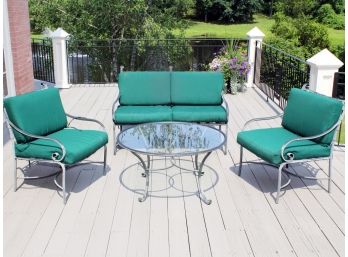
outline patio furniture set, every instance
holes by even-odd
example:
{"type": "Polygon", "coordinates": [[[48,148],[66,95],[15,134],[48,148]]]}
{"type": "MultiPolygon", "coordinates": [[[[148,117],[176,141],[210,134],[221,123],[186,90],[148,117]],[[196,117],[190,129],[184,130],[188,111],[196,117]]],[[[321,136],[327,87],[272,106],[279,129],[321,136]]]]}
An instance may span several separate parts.
{"type": "MultiPolygon", "coordinates": [[[[151,169],[151,157],[169,158],[173,166],[181,168],[177,161],[179,157],[192,156],[193,162],[192,172],[197,178],[198,196],[205,204],[211,204],[211,200],[206,197],[201,187],[200,179],[204,174],[204,163],[213,151],[220,149],[227,154],[228,118],[230,114],[223,93],[224,78],[220,72],[122,72],[119,77],[119,94],[112,108],[113,130],[113,145],[114,155],[120,149],[126,149],[136,156],[144,171],[142,175],[145,179],[145,190],[139,201],[144,202],[149,195],[149,188],[151,169]],[[120,126],[120,133],[116,136],[115,127],[120,126]]],[[[4,99],[4,112],[13,141],[14,153],[14,190],[17,191],[17,160],[25,160],[29,162],[43,162],[57,164],[62,168],[57,172],[45,176],[56,176],[55,183],[61,189],[64,204],[67,200],[66,183],[66,173],[68,168],[85,163],[87,158],[100,149],[104,148],[104,158],[102,162],[105,176],[107,161],[107,149],[108,137],[104,125],[97,120],[73,116],[65,113],[58,89],[50,88],[4,99]],[[74,120],[98,123],[102,130],[80,129],[71,126],[74,120]],[[61,185],[56,181],[61,175],[61,185]]],[[[336,131],[343,117],[344,102],[302,89],[292,88],[283,114],[271,117],[253,119],[247,122],[242,131],[238,133],[237,141],[240,145],[239,175],[241,175],[243,163],[243,149],[245,148],[263,160],[268,165],[278,167],[278,179],[276,200],[278,204],[281,189],[290,184],[290,176],[300,176],[287,170],[288,165],[320,159],[329,160],[328,189],[330,193],[332,169],[332,151],[336,131]],[[275,128],[245,130],[251,122],[271,119],[282,117],[282,126],[275,128]],[[288,181],[282,184],[282,174],[287,175],[288,181]]],[[[31,177],[24,173],[24,179],[35,179],[43,177],[31,177]]],[[[303,177],[307,179],[316,179],[316,177],[303,177]]]]}

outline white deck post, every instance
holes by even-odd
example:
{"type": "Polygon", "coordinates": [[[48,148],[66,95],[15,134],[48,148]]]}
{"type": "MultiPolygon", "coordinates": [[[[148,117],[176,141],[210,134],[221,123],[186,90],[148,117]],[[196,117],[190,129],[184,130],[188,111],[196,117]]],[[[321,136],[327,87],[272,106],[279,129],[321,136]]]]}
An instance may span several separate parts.
{"type": "Polygon", "coordinates": [[[310,79],[309,83],[310,89],[317,92],[331,97],[332,95],[334,75],[343,64],[340,60],[327,49],[324,49],[306,61],[310,66],[310,79]]]}
{"type": "Polygon", "coordinates": [[[53,49],[54,68],[55,82],[56,88],[69,88],[70,86],[68,83],[68,65],[67,61],[66,42],[66,38],[70,35],[61,28],[58,28],[51,34],[53,49]]]}
{"type": "Polygon", "coordinates": [[[259,41],[258,48],[261,48],[261,43],[265,35],[263,32],[256,27],[253,28],[253,29],[246,33],[249,40],[248,53],[248,62],[251,66],[251,68],[247,76],[247,87],[252,87],[254,81],[255,67],[256,41],[259,41]]]}

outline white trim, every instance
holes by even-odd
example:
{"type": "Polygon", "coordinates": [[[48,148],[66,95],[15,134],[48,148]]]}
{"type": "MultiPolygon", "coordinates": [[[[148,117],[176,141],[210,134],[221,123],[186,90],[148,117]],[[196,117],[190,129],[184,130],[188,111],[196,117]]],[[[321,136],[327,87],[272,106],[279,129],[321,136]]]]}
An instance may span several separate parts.
{"type": "Polygon", "coordinates": [[[13,59],[11,45],[10,29],[9,22],[8,9],[7,4],[7,0],[3,0],[3,41],[4,59],[6,68],[7,88],[8,92],[8,96],[14,96],[16,95],[15,84],[13,66],[13,59]]]}

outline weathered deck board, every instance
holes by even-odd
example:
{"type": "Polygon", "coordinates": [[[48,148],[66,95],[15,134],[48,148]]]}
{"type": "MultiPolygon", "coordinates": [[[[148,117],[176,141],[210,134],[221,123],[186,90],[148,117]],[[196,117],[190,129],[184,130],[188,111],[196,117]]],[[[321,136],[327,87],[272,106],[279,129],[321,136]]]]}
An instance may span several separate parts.
{"type": "MultiPolygon", "coordinates": [[[[275,115],[279,110],[271,103],[266,102],[264,96],[256,89],[249,89],[244,93],[226,96],[230,109],[228,154],[224,155],[221,151],[215,152],[208,158],[202,180],[202,188],[214,187],[204,192],[213,202],[208,206],[202,203],[196,195],[186,196],[187,192],[197,192],[197,178],[185,170],[170,166],[169,159],[152,162],[153,168],[167,167],[151,176],[150,193],[154,195],[143,203],[137,202],[146,180],[141,176],[142,168],[137,164],[138,160],[124,149],[113,156],[111,107],[117,93],[117,87],[80,87],[61,91],[64,108],[70,114],[96,118],[104,123],[109,134],[108,155],[108,173],[103,177],[101,165],[89,165],[72,168],[67,174],[67,187],[71,194],[65,207],[51,178],[23,183],[16,193],[12,191],[12,173],[11,144],[6,140],[4,146],[3,182],[4,216],[4,254],[9,257],[68,256],[130,256],[169,256],[173,257],[230,256],[344,256],[344,219],[345,177],[344,147],[335,147],[332,194],[326,192],[327,181],[322,181],[322,186],[316,182],[294,178],[277,205],[273,198],[276,187],[276,169],[267,166],[255,164],[244,164],[242,176],[238,178],[239,148],[235,140],[245,121],[252,118],[275,115]],[[175,188],[170,188],[169,177],[173,180],[175,188]]],[[[320,177],[326,177],[328,163],[321,161],[293,168],[294,173],[309,174],[308,168],[320,177]]],[[[256,123],[251,128],[278,126],[279,120],[256,123]]],[[[31,171],[42,172],[54,169],[41,166],[33,166],[31,171]]],[[[179,161],[183,167],[193,168],[187,157],[179,161]]],[[[74,122],[76,127],[96,128],[85,122],[74,122]]],[[[245,160],[259,160],[256,156],[245,151],[245,160]]],[[[103,151],[99,150],[91,159],[102,160],[103,151]]],[[[27,163],[19,162],[24,167],[27,163]]]]}

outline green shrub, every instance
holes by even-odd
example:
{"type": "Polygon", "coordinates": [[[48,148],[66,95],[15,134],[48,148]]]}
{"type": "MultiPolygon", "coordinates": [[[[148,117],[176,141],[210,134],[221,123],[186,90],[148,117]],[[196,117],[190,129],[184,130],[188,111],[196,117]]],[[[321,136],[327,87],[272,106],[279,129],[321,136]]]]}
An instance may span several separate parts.
{"type": "Polygon", "coordinates": [[[329,48],[330,43],[327,29],[325,26],[307,18],[303,18],[295,20],[294,24],[297,29],[299,45],[304,47],[312,54],[314,54],[321,50],[325,48],[329,48]]]}
{"type": "Polygon", "coordinates": [[[295,26],[292,18],[288,16],[286,16],[281,12],[279,12],[274,15],[275,23],[271,30],[272,33],[283,38],[284,39],[292,40],[292,41],[296,40],[297,34],[297,30],[295,26]]]}
{"type": "Polygon", "coordinates": [[[287,53],[288,53],[297,57],[301,59],[306,59],[306,58],[308,55],[306,49],[303,47],[299,47],[298,44],[297,45],[295,41],[293,41],[279,37],[271,36],[272,37],[268,37],[265,42],[270,45],[280,49],[287,53]]]}
{"type": "Polygon", "coordinates": [[[318,9],[317,14],[317,20],[322,23],[327,25],[332,28],[337,29],[344,29],[344,15],[342,14],[336,14],[336,13],[330,4],[324,4],[318,9]]]}
{"type": "Polygon", "coordinates": [[[281,13],[277,13],[275,16],[275,23],[271,29],[275,37],[270,40],[273,44],[287,52],[289,52],[297,56],[304,58],[308,58],[325,48],[329,48],[329,40],[327,28],[325,26],[318,23],[305,16],[295,19],[288,17],[281,13]]]}

